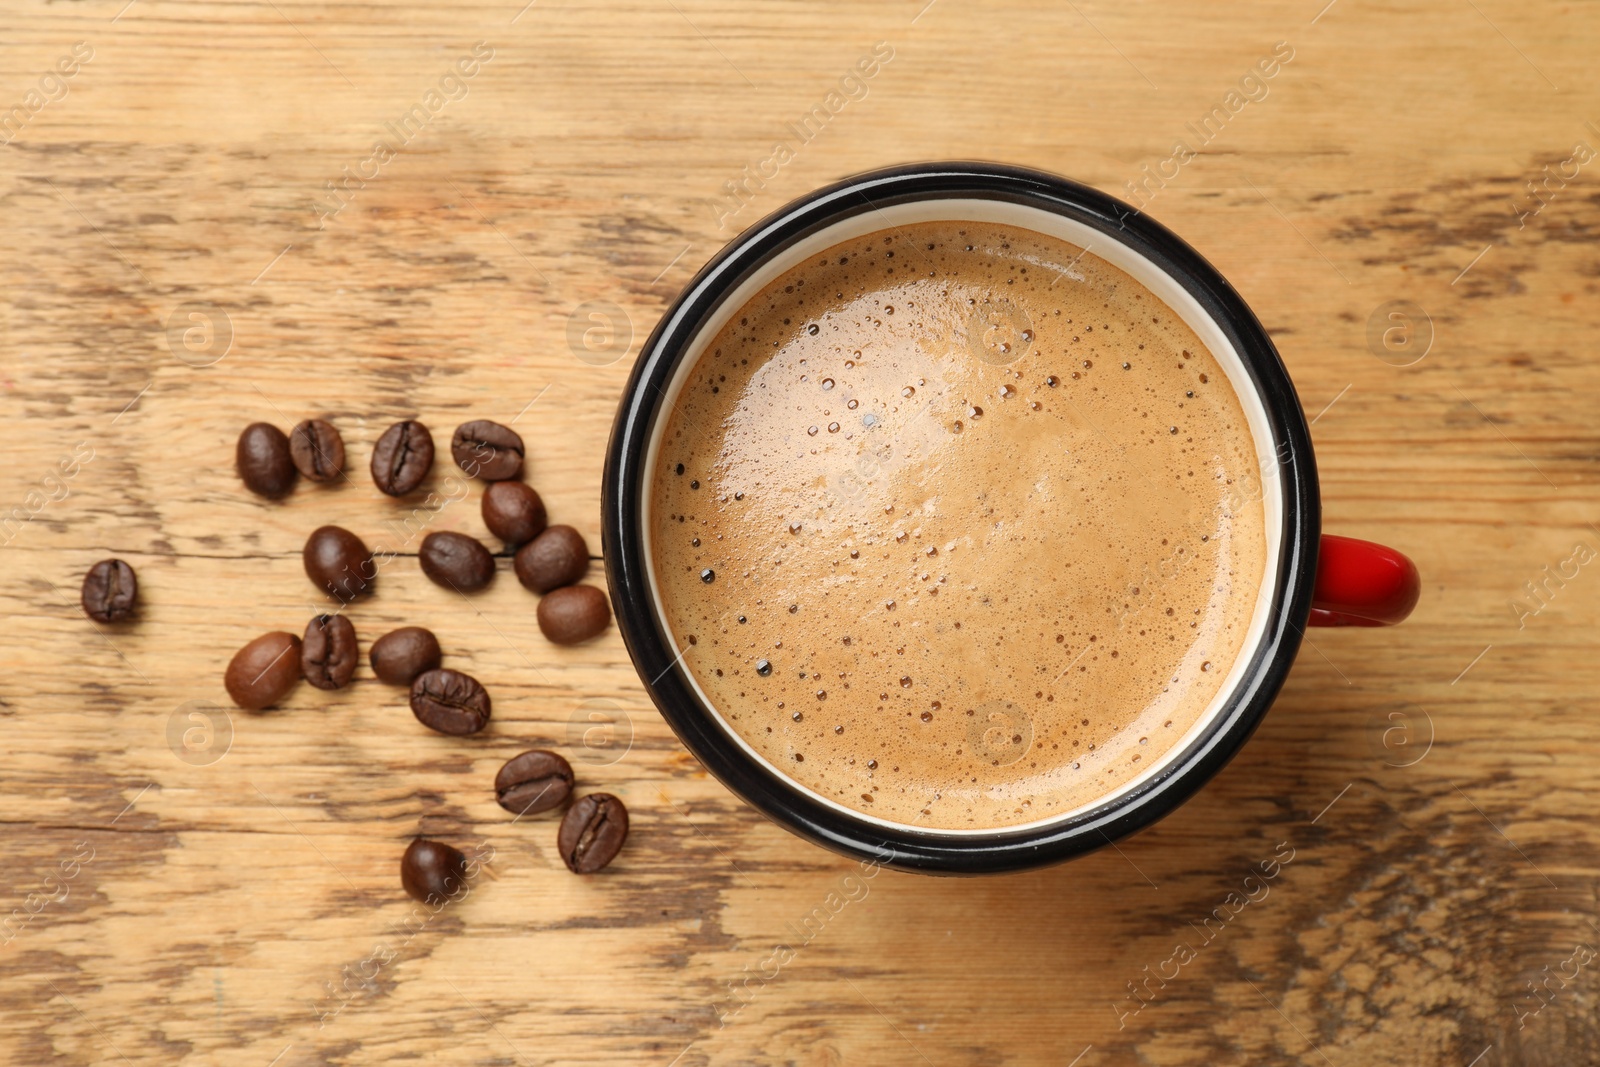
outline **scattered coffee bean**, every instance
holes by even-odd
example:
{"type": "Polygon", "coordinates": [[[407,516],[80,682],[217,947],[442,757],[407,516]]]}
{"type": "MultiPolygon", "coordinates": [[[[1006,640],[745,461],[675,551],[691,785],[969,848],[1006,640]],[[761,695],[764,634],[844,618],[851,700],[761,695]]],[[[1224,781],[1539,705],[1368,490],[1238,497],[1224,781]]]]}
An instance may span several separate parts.
{"type": "Polygon", "coordinates": [[[584,576],[589,566],[588,548],[581,534],[572,526],[556,525],[548,528],[519,550],[514,557],[514,568],[519,580],[526,588],[541,594],[575,583],[584,576]]]}
{"type": "Polygon", "coordinates": [[[299,473],[316,482],[332,481],[341,475],[345,459],[345,447],[339,431],[328,422],[318,419],[301,421],[291,432],[289,440],[292,460],[299,473]]]}
{"type": "Polygon", "coordinates": [[[430,432],[421,422],[409,420],[392,425],[380,438],[372,454],[371,471],[374,482],[383,493],[392,496],[402,496],[416,489],[430,472],[434,457],[434,446],[430,432]]]}
{"type": "Polygon", "coordinates": [[[488,693],[477,680],[466,674],[448,669],[432,669],[416,677],[411,687],[410,706],[418,720],[431,729],[446,734],[462,736],[477,733],[487,724],[491,713],[491,703],[488,693]]]}
{"type": "Polygon", "coordinates": [[[510,547],[514,548],[531,541],[545,530],[547,519],[545,507],[538,493],[525,483],[512,480],[492,482],[485,490],[481,504],[483,520],[491,533],[500,538],[510,547]]]}
{"type": "Polygon", "coordinates": [[[376,568],[371,554],[358,536],[338,526],[329,525],[318,528],[310,535],[303,550],[303,564],[307,574],[314,584],[345,603],[371,590],[375,582],[376,568]]]}
{"type": "Polygon", "coordinates": [[[279,631],[265,634],[248,643],[235,654],[227,668],[224,681],[226,690],[237,705],[248,710],[258,710],[275,704],[290,692],[301,677],[301,640],[291,633],[279,631]]]}
{"type": "Polygon", "coordinates": [[[301,653],[301,664],[305,679],[317,688],[327,690],[339,689],[348,684],[353,675],[358,657],[357,637],[352,624],[345,616],[323,614],[314,617],[308,624],[304,634],[301,653]]]}
{"type": "Polygon", "coordinates": [[[410,686],[418,675],[439,668],[442,656],[438,641],[429,630],[419,627],[403,627],[383,635],[373,643],[370,649],[369,658],[374,674],[383,682],[394,685],[410,686]]]}
{"type": "Polygon", "coordinates": [[[620,850],[627,836],[629,825],[627,812],[622,802],[613,795],[601,793],[584,796],[575,802],[563,818],[558,831],[558,848],[565,863],[573,873],[585,874],[599,871],[612,861],[620,850]]]}
{"type": "Polygon", "coordinates": [[[524,445],[520,436],[510,428],[488,420],[474,420],[461,425],[455,431],[451,444],[452,454],[459,467],[470,477],[477,477],[489,482],[513,478],[521,471],[524,457],[524,445]]]}
{"type": "Polygon", "coordinates": [[[406,894],[422,903],[438,903],[457,895],[467,885],[467,859],[461,851],[441,842],[417,838],[408,847],[401,862],[401,881],[406,894]]]}
{"type": "Polygon", "coordinates": [[[611,615],[609,600],[605,592],[597,587],[586,585],[564,586],[551,592],[540,601],[536,613],[539,626],[546,638],[556,644],[569,645],[580,643],[601,633],[609,623],[611,615]]]}
{"type": "Polygon", "coordinates": [[[103,623],[116,623],[132,618],[137,606],[137,579],[132,567],[120,559],[106,559],[94,564],[84,578],[81,590],[81,603],[86,615],[95,621],[103,623]]]}
{"type": "Polygon", "coordinates": [[[529,815],[559,807],[565,803],[570,795],[574,781],[574,774],[568,761],[557,753],[544,750],[530,750],[510,759],[498,772],[495,780],[496,798],[501,807],[517,815],[529,815]]]}
{"type": "Polygon", "coordinates": [[[424,574],[437,584],[463,592],[477,591],[490,583],[495,574],[494,557],[482,543],[465,534],[452,531],[435,531],[425,537],[419,549],[419,561],[424,574]]]}
{"type": "Polygon", "coordinates": [[[256,493],[271,498],[282,497],[293,488],[297,472],[292,457],[289,439],[275,426],[261,421],[246,427],[239,437],[236,449],[236,468],[247,488],[256,493]]]}

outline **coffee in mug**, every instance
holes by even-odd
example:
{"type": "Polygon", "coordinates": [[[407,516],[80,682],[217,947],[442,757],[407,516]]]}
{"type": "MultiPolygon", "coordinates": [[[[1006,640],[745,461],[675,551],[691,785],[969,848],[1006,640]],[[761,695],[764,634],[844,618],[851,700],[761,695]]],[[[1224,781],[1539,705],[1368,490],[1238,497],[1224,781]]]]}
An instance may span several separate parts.
{"type": "Polygon", "coordinates": [[[1154,771],[1223,701],[1257,615],[1270,554],[1256,439],[1226,368],[1188,324],[1141,281],[1072,241],[1005,222],[929,220],[871,230],[815,253],[768,281],[729,316],[683,377],[647,478],[649,551],[662,613],[696,687],[742,745],[805,791],[866,817],[925,830],[978,831],[1032,824],[1089,808],[1154,771]]]}

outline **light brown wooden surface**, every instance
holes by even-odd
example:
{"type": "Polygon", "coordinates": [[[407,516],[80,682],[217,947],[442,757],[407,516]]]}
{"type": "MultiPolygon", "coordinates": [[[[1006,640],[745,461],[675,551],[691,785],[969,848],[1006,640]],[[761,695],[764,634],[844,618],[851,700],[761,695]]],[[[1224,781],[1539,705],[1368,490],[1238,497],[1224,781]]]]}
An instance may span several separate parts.
{"type": "MultiPolygon", "coordinates": [[[[1533,206],[1523,186],[1599,140],[1594,5],[1494,0],[1213,5],[927,1],[744,5],[715,0],[362,5],[94,0],[3,5],[0,117],[82,40],[94,54],[0,149],[0,513],[32,516],[0,535],[1,914],[14,916],[0,944],[0,1063],[251,1065],[376,1064],[1314,1064],[1567,1065],[1599,1062],[1600,947],[1596,563],[1550,589],[1537,614],[1510,605],[1583,543],[1600,550],[1595,350],[1600,160],[1533,206]],[[1275,710],[1241,756],[1190,805],[1122,847],[1047,871],[972,882],[891,874],[846,884],[853,867],[765,823],[699,769],[648,705],[615,631],[576,651],[549,647],[510,574],[469,603],[431,585],[402,557],[352,617],[365,642],[396,623],[427,624],[496,697],[493,727],[470,741],[430,735],[370,676],[334,695],[302,686],[280,711],[231,714],[231,748],[208,766],[178,760],[167,727],[193,701],[223,704],[222,669],[235,647],[267,628],[301,629],[317,602],[298,562],[305,533],[333,521],[373,537],[410,508],[379,496],[364,471],[372,441],[396,417],[420,416],[442,437],[467,416],[520,421],[552,520],[576,524],[597,551],[600,457],[633,352],[685,279],[740,227],[808,189],[870,165],[977,156],[1047,168],[1121,195],[1282,40],[1295,55],[1148,206],[1232,279],[1275,336],[1314,424],[1328,530],[1387,541],[1413,554],[1426,578],[1421,607],[1401,630],[1314,632],[1275,710]],[[579,880],[560,867],[548,816],[512,824],[490,795],[499,762],[536,743],[605,760],[631,731],[625,757],[577,766],[584,785],[622,795],[634,816],[628,849],[605,875],[579,880]],[[352,452],[352,481],[267,504],[240,489],[230,457],[240,427],[316,415],[336,421],[352,452]],[[410,935],[397,858],[417,831],[493,849],[496,878],[410,935]],[[321,229],[318,201],[479,40],[494,57],[321,229]],[[83,570],[112,553],[139,569],[145,614],[136,626],[97,629],[75,604],[83,570]],[[1410,300],[1432,319],[1433,345],[1421,363],[1395,368],[1368,349],[1368,319],[1390,300],[1410,300]],[[600,366],[574,355],[568,323],[586,300],[616,304],[632,336],[626,358],[600,366]],[[808,144],[787,131],[883,40],[894,55],[808,144]],[[168,338],[167,322],[189,304],[231,327],[232,347],[213,365],[168,338]],[[719,220],[716,198],[787,139],[795,156],[737,214],[719,220]],[[1206,945],[1194,927],[1287,848],[1294,859],[1206,945]],[[613,749],[586,749],[570,722],[598,706],[620,723],[613,749]],[[1173,979],[1128,992],[1190,941],[1200,948],[1173,979]],[[81,441],[94,456],[62,485],[47,478],[81,441]],[[774,975],[774,945],[797,950],[774,975]]],[[[429,527],[481,533],[475,493],[429,517],[429,527]]]]}

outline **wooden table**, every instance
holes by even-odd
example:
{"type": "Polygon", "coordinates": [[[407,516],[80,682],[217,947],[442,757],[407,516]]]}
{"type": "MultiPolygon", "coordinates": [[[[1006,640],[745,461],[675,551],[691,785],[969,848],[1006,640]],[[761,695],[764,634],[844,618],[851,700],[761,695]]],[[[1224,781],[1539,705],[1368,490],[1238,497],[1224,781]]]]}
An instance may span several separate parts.
{"type": "Polygon", "coordinates": [[[0,1061],[10,1064],[940,1064],[1565,1065],[1600,1062],[1600,823],[1595,820],[1598,422],[1594,350],[1600,221],[1600,108],[1591,71],[1600,28],[1584,4],[1275,2],[1232,15],[1210,5],[941,1],[753,5],[703,0],[372,5],[91,0],[9,4],[0,56],[0,282],[1,726],[5,739],[0,1061]],[[616,634],[568,651],[541,639],[528,595],[507,575],[470,603],[430,585],[402,558],[352,618],[366,639],[398,623],[427,624],[496,697],[493,728],[470,742],[425,734],[394,692],[368,679],[331,695],[302,686],[280,711],[223,713],[222,669],[234,648],[268,628],[299,630],[316,606],[298,559],[308,529],[334,521],[405,550],[405,527],[481,532],[474,493],[425,511],[378,495],[363,472],[372,441],[394,419],[419,416],[443,435],[468,416],[518,422],[553,520],[577,525],[597,552],[601,456],[620,389],[644,334],[694,270],[741,227],[807,189],[869,166],[946,156],[995,158],[1063,173],[1123,196],[1148,173],[1147,209],[1217,263],[1272,330],[1314,422],[1328,529],[1402,546],[1426,576],[1420,609],[1399,631],[1315,631],[1272,716],[1230,768],[1179,813],[1120,847],[1053,870],[971,882],[881,873],[836,911],[825,906],[855,868],[767,824],[702,771],[649,706],[616,634]],[[573,752],[583,783],[626,799],[634,835],[611,871],[580,880],[560,867],[548,816],[512,824],[490,795],[499,762],[534,743],[573,752]],[[355,477],[268,504],[242,491],[231,466],[240,427],[317,415],[345,431],[355,477]],[[461,904],[429,916],[400,894],[397,858],[418,831],[493,852],[492,870],[461,904]],[[112,553],[139,569],[146,608],[137,626],[96,628],[75,603],[82,572],[112,553]],[[216,721],[210,754],[181,760],[183,732],[216,721]],[[869,78],[845,78],[876,48],[893,52],[869,78]],[[1262,897],[1246,877],[1288,854],[1262,897]]]}

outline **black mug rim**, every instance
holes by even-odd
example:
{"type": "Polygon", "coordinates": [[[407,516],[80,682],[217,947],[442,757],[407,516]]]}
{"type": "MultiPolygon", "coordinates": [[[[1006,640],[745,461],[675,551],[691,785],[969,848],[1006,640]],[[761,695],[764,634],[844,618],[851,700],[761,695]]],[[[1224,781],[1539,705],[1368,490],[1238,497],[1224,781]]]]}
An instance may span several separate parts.
{"type": "Polygon", "coordinates": [[[723,784],[783,828],[842,855],[896,869],[943,874],[995,873],[1049,865],[1094,850],[1151,825],[1186,801],[1234,756],[1257,727],[1288,675],[1310,612],[1320,533],[1320,498],[1308,426],[1287,372],[1266,330],[1222,274],[1178,236],[1130,206],[1093,188],[1044,172],[988,162],[957,161],[896,166],[854,175],[787,204],[735,237],[696,274],[658,323],[639,353],[620,403],[606,455],[602,491],[602,539],[611,596],[621,635],[646,691],[683,744],[723,784]],[[896,203],[947,199],[989,199],[1039,208],[1089,226],[1144,255],[1192,295],[1234,346],[1265,410],[1279,468],[1283,512],[1277,575],[1268,623],[1239,683],[1205,730],[1150,779],[1090,810],[1032,827],[960,835],[890,827],[825,804],[756,760],[732,738],[698,696],[670,636],[663,631],[653,598],[641,526],[648,451],[668,383],[694,338],[722,301],[750,274],[812,233],[839,221],[896,203]]]}

